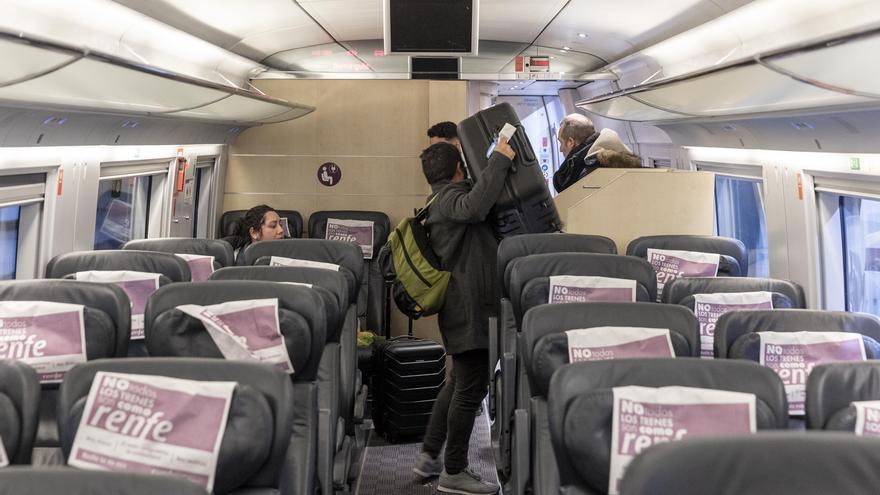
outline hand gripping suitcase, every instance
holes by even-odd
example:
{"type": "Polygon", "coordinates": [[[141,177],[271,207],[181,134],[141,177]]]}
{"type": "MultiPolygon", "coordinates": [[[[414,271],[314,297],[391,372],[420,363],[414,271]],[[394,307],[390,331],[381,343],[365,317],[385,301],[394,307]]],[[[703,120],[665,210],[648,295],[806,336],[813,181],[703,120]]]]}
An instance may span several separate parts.
{"type": "Polygon", "coordinates": [[[491,213],[496,235],[500,238],[527,233],[559,232],[561,224],[558,213],[537,159],[523,127],[512,106],[507,103],[502,103],[476,113],[459,124],[458,131],[468,169],[473,179],[478,182],[483,171],[488,165],[487,153],[506,122],[517,128],[510,143],[516,153],[515,159],[502,192],[491,213]]]}
{"type": "Polygon", "coordinates": [[[446,357],[444,347],[436,342],[407,335],[389,339],[378,345],[374,353],[372,380],[373,397],[372,406],[372,417],[375,429],[390,442],[396,442],[402,438],[415,439],[424,435],[436,398],[445,383],[446,373],[445,361],[446,357]]]}

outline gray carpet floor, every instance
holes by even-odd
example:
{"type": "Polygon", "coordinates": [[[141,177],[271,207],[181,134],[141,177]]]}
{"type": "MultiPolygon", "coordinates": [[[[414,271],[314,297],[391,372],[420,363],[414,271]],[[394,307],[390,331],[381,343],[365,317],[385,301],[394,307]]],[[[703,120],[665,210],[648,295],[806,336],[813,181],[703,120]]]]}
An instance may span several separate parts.
{"type": "MultiPolygon", "coordinates": [[[[425,484],[416,483],[411,469],[414,461],[420,451],[421,443],[413,443],[388,444],[382,438],[371,431],[363,461],[361,472],[355,487],[355,495],[404,495],[408,494],[419,495],[432,494],[436,492],[436,478],[425,484]]],[[[489,420],[484,408],[483,416],[476,418],[469,449],[469,466],[480,474],[484,480],[491,480],[497,483],[497,474],[491,447],[489,420]]]]}

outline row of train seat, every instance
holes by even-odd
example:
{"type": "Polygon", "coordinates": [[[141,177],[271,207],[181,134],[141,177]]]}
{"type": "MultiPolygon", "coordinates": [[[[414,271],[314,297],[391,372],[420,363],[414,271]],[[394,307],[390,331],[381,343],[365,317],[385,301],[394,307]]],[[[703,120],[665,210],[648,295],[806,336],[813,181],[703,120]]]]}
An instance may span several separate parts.
{"type": "MultiPolygon", "coordinates": [[[[297,400],[294,384],[282,371],[253,363],[221,362],[216,359],[129,358],[93,361],[75,366],[62,382],[58,408],[60,433],[65,456],[69,456],[85,398],[98,371],[165,376],[207,381],[230,380],[239,384],[231,406],[236,420],[230,421],[219,456],[214,493],[306,493],[296,483],[309,476],[301,470],[303,453],[316,439],[291,436],[307,407],[297,400]]],[[[572,364],[560,367],[550,378],[547,405],[549,434],[556,459],[562,493],[606,493],[608,482],[611,394],[615,387],[634,385],[653,387],[676,385],[746,393],[756,395],[756,430],[783,430],[786,424],[787,406],[781,380],[769,369],[744,361],[713,361],[690,359],[632,359],[572,364]]],[[[851,401],[879,399],[880,364],[873,362],[824,364],[816,367],[808,382],[808,415],[810,428],[852,432],[855,418],[851,401]]],[[[13,465],[28,464],[35,435],[40,396],[36,372],[21,363],[6,361],[0,363],[0,414],[5,448],[13,465]]],[[[876,452],[880,439],[860,440],[851,435],[830,436],[838,447],[826,448],[823,435],[790,433],[786,436],[723,439],[716,447],[721,449],[728,442],[773,446],[788,438],[805,450],[778,459],[776,477],[797,478],[808,473],[798,469],[804,457],[814,459],[812,466],[837,465],[841,451],[870,449],[876,452]]],[[[680,492],[661,480],[667,477],[679,478],[668,472],[670,453],[662,457],[659,452],[646,461],[633,461],[622,483],[622,493],[742,493],[736,491],[689,488],[680,492]],[[649,492],[636,489],[651,480],[662,482],[649,492]]],[[[694,459],[692,452],[711,452],[733,463],[730,451],[712,449],[715,440],[683,440],[679,448],[666,449],[683,456],[677,468],[681,474],[683,459],[694,459]]],[[[730,482],[731,471],[706,467],[697,478],[718,487],[730,482]]],[[[810,489],[799,492],[772,477],[771,482],[784,488],[773,493],[834,493],[840,489],[840,476],[831,476],[835,483],[825,492],[810,489]]],[[[847,480],[855,490],[845,493],[866,493],[876,485],[867,484],[863,474],[847,480]]],[[[857,461],[866,473],[877,472],[875,455],[857,461]]],[[[753,473],[734,471],[736,476],[759,485],[753,473]]]]}
{"type": "MultiPolygon", "coordinates": [[[[273,255],[337,265],[337,270],[302,267],[247,266],[222,268],[214,272],[209,283],[179,283],[189,279],[188,265],[180,258],[169,253],[132,250],[71,253],[58,256],[47,265],[46,276],[52,278],[74,278],[77,272],[92,270],[129,270],[159,273],[161,289],[152,295],[145,311],[145,340],[131,342],[125,337],[129,356],[150,356],[172,355],[180,350],[162,333],[163,329],[176,332],[188,330],[199,343],[189,351],[220,356],[214,344],[197,321],[178,312],[166,318],[155,314],[160,309],[174,313],[175,306],[188,303],[204,305],[259,296],[270,297],[279,284],[262,282],[265,286],[260,290],[242,285],[234,280],[255,280],[307,284],[312,291],[325,292],[323,313],[329,320],[327,339],[319,339],[323,350],[319,355],[318,386],[320,445],[317,461],[319,479],[325,494],[350,482],[351,466],[358,452],[358,424],[362,418],[366,392],[357,369],[356,337],[358,326],[355,306],[363,263],[360,248],[348,243],[315,239],[288,239],[255,244],[247,248],[244,253],[249,263],[256,265],[267,264],[273,255]],[[328,300],[337,308],[332,311],[326,308],[328,300]]],[[[137,242],[136,246],[178,253],[211,254],[211,245],[229,245],[221,241],[190,239],[156,239],[137,242]]],[[[21,295],[20,300],[38,297],[39,288],[34,287],[28,295],[21,295]]],[[[49,435],[47,445],[57,445],[49,435]]],[[[116,316],[120,320],[128,321],[126,316],[116,316]]],[[[127,354],[124,349],[115,356],[127,354]]]]}
{"type": "MultiPolygon", "coordinates": [[[[365,328],[378,333],[384,328],[383,314],[384,280],[379,265],[376,261],[379,251],[385,244],[392,227],[389,217],[385,213],[377,211],[339,210],[317,211],[310,215],[306,224],[299,212],[291,210],[276,210],[280,217],[286,219],[291,238],[301,238],[304,233],[304,225],[308,226],[307,232],[310,239],[327,239],[327,220],[353,220],[371,222],[373,226],[373,238],[372,255],[364,255],[363,272],[360,277],[361,285],[357,300],[358,316],[362,319],[365,328]]],[[[217,234],[218,239],[228,238],[238,234],[240,223],[246,214],[246,210],[233,210],[222,213],[217,234]]],[[[139,246],[132,249],[141,249],[139,246]]]]}

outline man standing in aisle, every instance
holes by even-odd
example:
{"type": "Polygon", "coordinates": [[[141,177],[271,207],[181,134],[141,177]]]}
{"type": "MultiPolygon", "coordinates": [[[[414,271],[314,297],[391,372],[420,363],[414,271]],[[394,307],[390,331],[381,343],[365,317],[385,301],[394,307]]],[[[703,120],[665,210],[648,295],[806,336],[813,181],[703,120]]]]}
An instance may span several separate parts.
{"type": "Polygon", "coordinates": [[[459,150],[448,142],[439,142],[426,149],[421,156],[423,171],[435,198],[429,208],[426,223],[433,249],[441,259],[442,268],[452,272],[443,307],[439,314],[439,327],[448,354],[452,357],[453,370],[435,404],[424,439],[422,450],[412,471],[424,478],[440,475],[437,491],[467,495],[491,495],[498,491],[497,485],[482,481],[479,475],[468,469],[468,448],[475,418],[474,413],[486,395],[488,383],[488,317],[497,315],[500,291],[494,272],[498,243],[486,218],[501,192],[515,153],[505,139],[501,138],[490,158],[488,166],[475,184],[468,180],[459,150]],[[444,460],[438,458],[445,440],[446,447],[444,460]]]}

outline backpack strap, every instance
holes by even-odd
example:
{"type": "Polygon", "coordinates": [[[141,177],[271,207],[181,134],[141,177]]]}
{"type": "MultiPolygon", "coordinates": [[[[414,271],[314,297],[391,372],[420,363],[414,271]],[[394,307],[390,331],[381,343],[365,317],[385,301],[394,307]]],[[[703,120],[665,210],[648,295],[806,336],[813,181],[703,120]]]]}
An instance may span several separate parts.
{"type": "Polygon", "coordinates": [[[417,211],[415,215],[416,220],[420,222],[426,218],[428,211],[429,206],[434,202],[439,194],[439,192],[431,197],[424,207],[417,211]]]}

